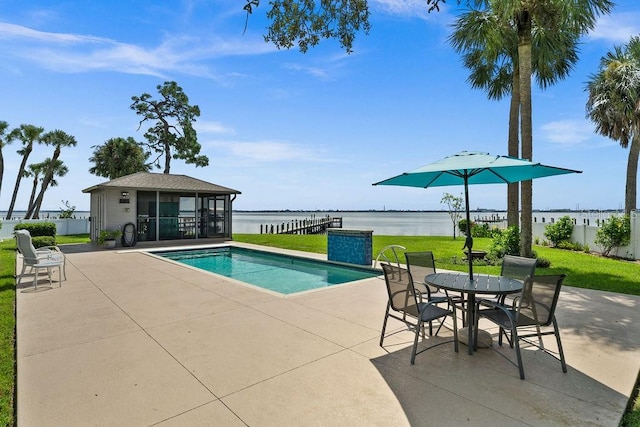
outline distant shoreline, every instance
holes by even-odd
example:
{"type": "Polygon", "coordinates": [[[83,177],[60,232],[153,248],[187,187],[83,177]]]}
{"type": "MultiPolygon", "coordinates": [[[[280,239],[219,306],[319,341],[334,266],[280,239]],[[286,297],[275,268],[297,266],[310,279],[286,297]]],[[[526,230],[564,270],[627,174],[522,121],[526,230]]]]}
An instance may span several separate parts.
{"type": "MultiPolygon", "coordinates": [[[[423,210],[401,209],[388,209],[384,210],[366,209],[320,209],[316,210],[304,209],[284,209],[280,210],[272,209],[245,210],[233,209],[232,212],[243,213],[338,213],[342,212],[349,213],[424,213],[450,212],[446,209],[423,210]]],[[[597,212],[618,213],[623,211],[620,209],[533,209],[532,212],[544,212],[563,213],[597,212]]],[[[471,213],[506,213],[506,209],[493,209],[479,208],[470,210],[471,213]]],[[[56,216],[60,214],[60,210],[40,210],[40,216],[56,216]]],[[[90,210],[84,210],[76,209],[75,214],[89,214],[90,210]]],[[[17,216],[27,212],[23,210],[14,210],[12,215],[17,216]]],[[[6,211],[0,211],[0,221],[6,215],[6,211]]]]}
{"type": "MultiPolygon", "coordinates": [[[[332,209],[328,210],[305,210],[307,209],[295,210],[286,209],[284,210],[238,210],[234,209],[233,212],[244,213],[295,213],[318,212],[325,212],[329,213],[336,212],[371,213],[383,213],[387,212],[392,213],[401,213],[405,212],[416,213],[425,213],[448,212],[448,209],[430,210],[395,210],[391,209],[383,210],[348,210],[336,210],[332,209]]],[[[546,209],[533,209],[532,212],[551,212],[555,213],[560,212],[574,213],[585,212],[621,212],[620,209],[546,209]]],[[[471,213],[506,213],[507,211],[503,209],[486,209],[482,208],[478,209],[470,210],[471,213]]]]}

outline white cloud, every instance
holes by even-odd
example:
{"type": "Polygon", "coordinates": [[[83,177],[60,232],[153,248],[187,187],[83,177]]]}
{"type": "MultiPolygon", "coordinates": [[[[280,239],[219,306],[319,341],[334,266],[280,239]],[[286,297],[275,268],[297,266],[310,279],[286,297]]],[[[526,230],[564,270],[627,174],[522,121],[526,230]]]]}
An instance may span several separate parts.
{"type": "Polygon", "coordinates": [[[452,21],[453,17],[450,13],[451,7],[459,7],[455,0],[450,0],[446,2],[440,0],[439,5],[439,11],[434,9],[431,13],[428,6],[426,0],[371,0],[369,3],[371,9],[377,9],[389,15],[397,16],[407,18],[418,18],[426,21],[430,21],[442,25],[447,25],[452,21]]]}
{"type": "Polygon", "coordinates": [[[244,159],[262,163],[287,161],[296,160],[309,160],[322,161],[322,153],[307,149],[290,143],[273,141],[240,142],[236,141],[217,141],[210,144],[208,144],[226,150],[233,156],[239,157],[244,159]]]}
{"type": "Polygon", "coordinates": [[[582,120],[564,120],[558,121],[550,122],[541,126],[540,128],[545,139],[555,143],[566,145],[575,145],[584,142],[593,136],[593,126],[586,121],[582,120]]]}
{"type": "Polygon", "coordinates": [[[0,23],[0,39],[17,39],[39,41],[48,43],[67,44],[71,44],[89,42],[93,43],[98,42],[109,42],[109,39],[71,34],[44,32],[35,30],[22,26],[6,23],[0,23]]]}
{"type": "Polygon", "coordinates": [[[640,13],[616,13],[600,17],[594,30],[588,34],[587,39],[592,40],[601,40],[610,41],[619,44],[628,42],[631,36],[636,36],[640,34],[640,13]]]}
{"type": "Polygon", "coordinates": [[[197,121],[194,126],[197,132],[200,133],[226,134],[235,135],[235,129],[227,127],[220,122],[212,121],[197,121]]]}
{"type": "Polygon", "coordinates": [[[329,73],[325,70],[321,68],[317,67],[304,66],[299,64],[289,63],[284,65],[285,68],[290,70],[297,71],[301,71],[311,75],[318,78],[325,80],[329,80],[329,73]]]}
{"type": "Polygon", "coordinates": [[[370,3],[375,7],[380,9],[389,14],[408,17],[419,17],[425,19],[428,17],[428,7],[425,0],[372,0],[370,3]]]}
{"type": "Polygon", "coordinates": [[[64,33],[44,32],[13,24],[0,23],[0,49],[9,54],[37,64],[43,68],[61,72],[74,73],[92,71],[111,71],[134,74],[143,74],[161,76],[169,72],[178,72],[190,75],[212,78],[218,77],[204,61],[221,57],[261,54],[276,51],[273,47],[258,39],[240,38],[225,39],[218,37],[206,38],[183,36],[169,36],[157,46],[149,48],[121,42],[106,38],[64,33]]]}

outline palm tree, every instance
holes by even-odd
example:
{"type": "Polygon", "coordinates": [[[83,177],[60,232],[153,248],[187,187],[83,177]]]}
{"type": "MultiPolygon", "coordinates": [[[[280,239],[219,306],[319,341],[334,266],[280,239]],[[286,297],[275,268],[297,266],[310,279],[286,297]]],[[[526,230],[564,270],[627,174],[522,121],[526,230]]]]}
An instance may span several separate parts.
{"type": "Polygon", "coordinates": [[[18,172],[11,201],[7,211],[6,219],[10,219],[12,215],[15,205],[21,180],[24,175],[25,168],[29,157],[32,151],[34,143],[40,142],[40,135],[44,132],[44,128],[26,124],[21,124],[19,128],[13,129],[9,135],[9,140],[19,139],[23,144],[21,149],[16,152],[22,156],[22,160],[18,172]]]}
{"type": "Polygon", "coordinates": [[[0,121],[0,192],[1,190],[4,172],[4,159],[2,151],[5,145],[9,144],[12,141],[6,137],[6,131],[9,125],[6,121],[0,121]]]}
{"type": "Polygon", "coordinates": [[[30,164],[23,172],[24,177],[33,177],[33,182],[29,202],[27,206],[31,207],[34,203],[38,184],[42,179],[42,174],[45,169],[45,162],[40,162],[42,163],[30,164]]]}
{"type": "Polygon", "coordinates": [[[42,141],[47,145],[51,145],[55,147],[53,155],[50,162],[48,162],[44,174],[41,187],[37,197],[29,207],[27,212],[24,219],[37,218],[42,202],[45,193],[51,183],[55,172],[54,168],[59,157],[62,147],[68,147],[77,145],[75,138],[61,130],[55,130],[42,135],[42,141]]]}
{"type": "Polygon", "coordinates": [[[601,59],[598,72],[591,76],[587,84],[588,97],[587,106],[587,116],[596,126],[596,132],[618,141],[623,148],[629,147],[629,152],[626,175],[625,206],[626,215],[636,208],[637,178],[638,161],[640,150],[640,37],[636,36],[631,38],[628,44],[614,47],[614,50],[601,59]]]}
{"type": "MultiPolygon", "coordinates": [[[[520,158],[518,121],[520,117],[519,75],[518,70],[518,33],[511,22],[501,22],[492,10],[488,8],[484,10],[473,9],[459,17],[454,24],[454,30],[449,40],[455,50],[463,55],[463,64],[471,71],[468,80],[472,87],[486,91],[488,98],[498,100],[510,94],[511,98],[509,116],[508,155],[520,158]]],[[[564,31],[539,31],[533,30],[533,71],[538,85],[543,89],[566,77],[577,62],[577,38],[564,31]]],[[[519,226],[519,184],[510,184],[507,193],[507,221],[509,226],[519,226]]]]}
{"type": "MultiPolygon", "coordinates": [[[[609,13],[614,3],[610,0],[581,0],[580,2],[563,0],[477,0],[476,3],[483,3],[496,14],[500,22],[513,24],[518,36],[518,60],[520,111],[520,133],[522,149],[521,158],[533,160],[533,147],[531,85],[534,31],[553,31],[566,32],[575,37],[580,37],[595,26],[596,17],[601,14],[609,13]]],[[[523,256],[532,257],[532,181],[523,181],[521,185],[521,234],[520,251],[523,256]]]]}
{"type": "MultiPolygon", "coordinates": [[[[58,159],[54,161],[53,159],[47,158],[41,163],[42,167],[42,171],[52,171],[52,177],[48,182],[47,187],[56,187],[58,183],[55,178],[64,176],[68,173],[68,169],[66,165],[64,165],[63,161],[58,159]]],[[[39,219],[40,205],[37,205],[32,216],[35,219],[39,219]]],[[[42,184],[44,187],[44,179],[46,176],[45,174],[42,178],[42,184]]],[[[42,186],[41,189],[42,192],[42,186]]]]}
{"type": "Polygon", "coordinates": [[[95,164],[88,171],[95,175],[113,179],[138,172],[147,172],[151,169],[151,165],[146,163],[148,156],[137,141],[133,137],[124,138],[119,137],[110,139],[100,146],[94,146],[93,156],[88,159],[95,164]]]}

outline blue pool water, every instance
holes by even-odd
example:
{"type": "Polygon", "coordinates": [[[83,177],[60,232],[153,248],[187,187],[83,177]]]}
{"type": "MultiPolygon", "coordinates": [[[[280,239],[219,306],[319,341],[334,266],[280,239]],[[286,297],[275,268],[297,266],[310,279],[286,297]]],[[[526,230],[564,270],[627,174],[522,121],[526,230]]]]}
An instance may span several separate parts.
{"type": "Polygon", "coordinates": [[[157,252],[153,254],[184,264],[218,274],[283,294],[289,294],[379,276],[380,272],[371,269],[345,266],[290,256],[236,247],[223,247],[206,249],[157,252]]]}

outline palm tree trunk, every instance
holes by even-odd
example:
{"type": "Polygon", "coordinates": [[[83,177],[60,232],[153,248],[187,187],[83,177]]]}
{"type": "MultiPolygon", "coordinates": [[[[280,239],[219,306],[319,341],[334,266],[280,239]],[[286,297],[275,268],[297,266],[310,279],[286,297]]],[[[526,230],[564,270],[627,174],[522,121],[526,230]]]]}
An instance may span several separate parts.
{"type": "Polygon", "coordinates": [[[2,181],[3,183],[4,167],[4,159],[3,154],[1,148],[0,149],[0,191],[1,193],[2,181]]]}
{"type": "MultiPolygon", "coordinates": [[[[531,71],[532,67],[531,44],[531,20],[528,11],[524,10],[519,18],[519,44],[518,48],[520,83],[521,109],[521,127],[522,149],[522,158],[532,160],[532,111],[531,88],[531,71]]],[[[522,211],[521,216],[520,251],[521,256],[532,257],[532,180],[521,182],[521,207],[522,211]]]]}
{"type": "Polygon", "coordinates": [[[56,146],[54,153],[47,169],[44,175],[42,182],[40,191],[37,196],[35,202],[30,207],[25,218],[32,218],[37,219],[39,216],[39,211],[43,200],[44,194],[48,188],[50,183],[53,178],[54,172],[54,166],[60,154],[60,146],[56,146]]]}
{"type": "Polygon", "coordinates": [[[635,131],[634,131],[629,153],[627,168],[625,196],[625,214],[630,215],[632,211],[636,209],[637,179],[638,162],[640,151],[640,135],[635,131]]]}
{"type": "MultiPolygon", "coordinates": [[[[514,157],[519,157],[519,124],[518,122],[520,110],[520,97],[519,78],[517,65],[513,64],[515,68],[513,74],[512,89],[509,116],[508,151],[508,155],[514,157]]],[[[519,226],[519,183],[508,184],[507,197],[507,226],[519,226]]]]}
{"type": "Polygon", "coordinates": [[[45,175],[42,182],[40,191],[32,207],[33,208],[32,213],[32,219],[39,219],[39,213],[43,199],[45,193],[48,188],[50,183],[53,178],[53,173],[49,174],[47,171],[47,175],[45,175]]]}
{"type": "Polygon", "coordinates": [[[6,219],[8,220],[11,218],[14,208],[18,193],[19,188],[26,166],[29,156],[32,150],[32,146],[28,145],[25,149],[21,163],[16,180],[11,201],[9,207],[7,211],[6,219]]]}
{"type": "Polygon", "coordinates": [[[24,219],[29,219],[31,214],[30,212],[32,212],[36,194],[38,181],[39,176],[35,174],[33,182],[33,187],[31,192],[29,201],[27,211],[25,214],[24,219]]]}

